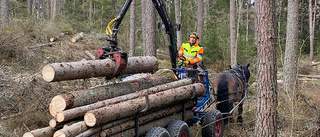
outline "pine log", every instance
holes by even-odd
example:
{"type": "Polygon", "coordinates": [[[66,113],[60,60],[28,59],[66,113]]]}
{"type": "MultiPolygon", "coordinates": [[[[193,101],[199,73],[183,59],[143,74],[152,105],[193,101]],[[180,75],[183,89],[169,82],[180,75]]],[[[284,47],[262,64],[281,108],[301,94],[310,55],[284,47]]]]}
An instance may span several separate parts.
{"type": "Polygon", "coordinates": [[[68,109],[64,111],[57,114],[56,119],[60,122],[69,120],[77,118],[84,116],[87,111],[100,108],[103,107],[113,104],[121,102],[140,97],[150,94],[151,94],[166,90],[173,88],[178,88],[176,87],[184,86],[190,84],[192,84],[192,80],[190,79],[184,79],[182,80],[176,81],[164,84],[140,91],[139,91],[121,96],[109,99],[84,106],[68,109]]]}
{"type": "Polygon", "coordinates": [[[81,32],[75,36],[71,39],[71,42],[74,43],[78,41],[78,40],[83,38],[84,34],[85,33],[81,32]]]}
{"type": "MultiPolygon", "coordinates": [[[[150,114],[148,114],[139,118],[138,122],[140,126],[141,125],[147,123],[156,119],[158,119],[166,117],[175,113],[181,112],[183,108],[181,103],[170,108],[167,108],[159,110],[150,114]]],[[[134,127],[135,125],[135,119],[128,121],[115,126],[111,128],[106,129],[100,132],[100,135],[105,136],[110,136],[117,133],[121,132],[134,127]]],[[[192,100],[190,101],[189,101],[185,104],[185,108],[191,108],[193,105],[194,104],[192,100]]]]}
{"type": "MultiPolygon", "coordinates": [[[[57,63],[49,64],[43,67],[42,72],[43,79],[48,82],[51,82],[67,80],[82,79],[94,77],[112,77],[114,74],[115,67],[115,63],[113,60],[109,59],[105,59],[101,60],[89,60],[85,61],[71,62],[57,63]]],[[[158,63],[156,58],[152,56],[146,56],[142,57],[129,57],[128,59],[128,63],[125,70],[121,73],[129,74],[142,73],[148,73],[156,71],[158,68],[158,63]]]]}
{"type": "Polygon", "coordinates": [[[49,47],[53,47],[54,45],[54,43],[46,43],[44,44],[39,44],[35,46],[28,47],[29,49],[40,48],[48,46],[49,47]]]}
{"type": "Polygon", "coordinates": [[[312,62],[312,66],[316,66],[320,64],[320,62],[314,62],[316,63],[312,62]]]}
{"type": "Polygon", "coordinates": [[[87,137],[92,136],[96,134],[99,134],[100,130],[101,132],[101,127],[93,127],[95,128],[91,128],[84,132],[74,137],[87,137]]]}
{"type": "Polygon", "coordinates": [[[58,36],[50,38],[49,41],[52,42],[53,42],[59,39],[60,38],[64,37],[64,33],[60,33],[58,36]]]}
{"type": "MultiPolygon", "coordinates": [[[[50,103],[52,106],[52,111],[56,112],[50,114],[55,114],[63,111],[63,110],[71,108],[90,104],[107,99],[115,97],[132,93],[141,90],[178,80],[176,76],[172,70],[165,70],[163,69],[158,71],[154,74],[139,79],[128,81],[100,87],[96,87],[91,89],[82,90],[60,95],[54,97],[50,103]]],[[[57,121],[61,122],[60,117],[57,121]]],[[[55,117],[57,115],[51,115],[55,117]]]]}
{"type": "Polygon", "coordinates": [[[46,127],[38,129],[33,130],[29,132],[27,132],[22,136],[25,137],[48,137],[53,136],[54,132],[58,129],[54,128],[53,128],[49,126],[47,127],[46,127]]]}
{"type": "Polygon", "coordinates": [[[84,121],[80,121],[80,122],[75,123],[69,126],[64,127],[64,128],[59,130],[54,133],[53,137],[73,137],[87,130],[88,130],[88,128],[85,123],[84,121]]]}
{"type": "MultiPolygon", "coordinates": [[[[182,116],[182,112],[179,113],[174,115],[173,115],[157,120],[148,123],[143,125],[139,126],[138,136],[140,136],[146,134],[147,131],[153,127],[165,127],[170,124],[173,120],[181,120],[182,116]]],[[[113,135],[113,137],[124,137],[135,136],[135,128],[131,128],[131,129],[125,131],[117,134],[113,135]]],[[[192,118],[193,117],[193,113],[190,111],[186,111],[185,114],[185,120],[188,120],[192,118]]],[[[100,135],[101,137],[105,137],[103,133],[103,131],[100,135]]]]}
{"type": "Polygon", "coordinates": [[[320,79],[320,76],[318,75],[298,75],[298,77],[303,77],[315,79],[320,79]]]}
{"type": "MultiPolygon", "coordinates": [[[[142,97],[139,98],[130,100],[115,104],[105,107],[89,111],[85,114],[84,119],[87,125],[91,127],[101,125],[116,119],[119,119],[124,117],[131,116],[141,111],[146,108],[146,98],[142,97]]],[[[154,94],[149,95],[149,104],[148,108],[150,109],[161,108],[165,107],[167,105],[174,104],[191,98],[194,96],[198,97],[199,96],[203,95],[205,92],[205,88],[203,84],[199,83],[188,85],[177,88],[171,89],[161,92],[154,94]],[[195,96],[194,94],[195,91],[195,96]]]]}
{"type": "Polygon", "coordinates": [[[95,56],[92,54],[87,50],[85,50],[85,54],[92,60],[95,60],[95,56]]]}

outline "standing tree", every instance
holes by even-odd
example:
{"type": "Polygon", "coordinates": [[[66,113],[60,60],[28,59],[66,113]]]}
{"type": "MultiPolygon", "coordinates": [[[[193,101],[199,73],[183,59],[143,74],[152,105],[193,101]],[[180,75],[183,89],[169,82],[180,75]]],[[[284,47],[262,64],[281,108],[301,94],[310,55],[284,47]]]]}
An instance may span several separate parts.
{"type": "Polygon", "coordinates": [[[309,12],[308,10],[309,18],[309,27],[310,43],[310,60],[313,61],[314,55],[314,34],[315,30],[314,25],[315,27],[315,18],[316,12],[317,0],[315,0],[314,10],[314,14],[312,11],[313,7],[312,4],[312,0],[309,0],[309,12]]]}
{"type": "Polygon", "coordinates": [[[156,23],[155,18],[155,14],[153,4],[154,3],[150,0],[145,0],[145,11],[146,15],[144,20],[146,20],[145,25],[145,32],[143,32],[146,36],[146,41],[144,51],[144,56],[156,56],[155,36],[155,29],[156,23]]]}
{"type": "Polygon", "coordinates": [[[2,26],[1,24],[2,29],[4,29],[8,28],[9,22],[8,7],[8,0],[1,0],[1,22],[2,26]]]}
{"type": "MultiPolygon", "coordinates": [[[[203,0],[198,0],[198,4],[197,15],[197,32],[199,36],[203,36],[200,34],[202,34],[203,22],[203,0]]],[[[200,42],[200,38],[198,41],[200,42]]]]}
{"type": "Polygon", "coordinates": [[[146,17],[146,13],[145,11],[146,5],[146,1],[148,0],[141,0],[141,21],[142,37],[142,41],[141,46],[142,44],[143,56],[145,52],[144,50],[146,49],[146,33],[144,32],[146,32],[145,28],[146,30],[146,24],[147,20],[143,17],[146,17]]]}
{"type": "Polygon", "coordinates": [[[230,49],[231,65],[232,67],[236,66],[237,62],[236,54],[237,54],[236,35],[236,0],[230,0],[230,49]]]}
{"type": "Polygon", "coordinates": [[[258,65],[257,80],[258,82],[257,95],[256,123],[255,130],[255,136],[277,136],[277,132],[276,119],[277,114],[276,110],[277,106],[277,84],[276,71],[276,52],[275,29],[275,0],[256,0],[255,6],[257,22],[257,35],[258,53],[258,57],[257,61],[258,65]]]}
{"type": "Polygon", "coordinates": [[[136,0],[133,0],[131,4],[130,11],[130,39],[129,37],[130,41],[130,46],[129,55],[130,57],[134,56],[135,50],[135,23],[136,25],[135,20],[135,16],[136,4],[136,0]]]}
{"type": "Polygon", "coordinates": [[[285,51],[284,70],[284,88],[288,95],[292,94],[291,95],[291,103],[292,119],[293,119],[291,123],[291,136],[293,136],[292,132],[294,127],[294,112],[295,100],[297,99],[294,99],[296,95],[295,94],[298,89],[297,76],[297,72],[298,52],[298,44],[299,16],[299,0],[288,0],[288,7],[287,24],[286,45],[285,51]]]}
{"type": "MultiPolygon", "coordinates": [[[[181,0],[176,0],[174,1],[175,9],[175,19],[177,24],[181,24],[181,10],[180,8],[181,0]]],[[[178,50],[182,44],[182,40],[181,31],[177,31],[177,42],[178,50]]]]}

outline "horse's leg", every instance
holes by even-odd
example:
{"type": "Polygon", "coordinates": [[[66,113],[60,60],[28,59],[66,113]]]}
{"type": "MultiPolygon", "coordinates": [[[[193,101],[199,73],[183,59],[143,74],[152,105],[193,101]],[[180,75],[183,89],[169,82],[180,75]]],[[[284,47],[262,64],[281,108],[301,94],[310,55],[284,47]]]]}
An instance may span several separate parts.
{"type": "Polygon", "coordinates": [[[237,122],[242,123],[243,123],[242,115],[243,111],[243,102],[240,104],[239,105],[238,110],[239,114],[237,120],[237,122]]]}

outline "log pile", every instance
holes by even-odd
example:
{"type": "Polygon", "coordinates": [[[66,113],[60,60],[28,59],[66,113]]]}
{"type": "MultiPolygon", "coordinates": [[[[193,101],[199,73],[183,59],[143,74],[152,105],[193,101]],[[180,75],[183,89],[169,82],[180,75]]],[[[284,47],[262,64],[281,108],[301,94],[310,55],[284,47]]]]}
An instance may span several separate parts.
{"type": "MultiPolygon", "coordinates": [[[[96,87],[84,90],[77,91],[73,91],[53,97],[49,105],[49,111],[53,118],[49,122],[49,126],[42,128],[33,130],[24,134],[23,137],[71,137],[76,136],[80,137],[93,136],[134,136],[136,133],[139,136],[145,134],[148,129],[154,126],[166,126],[172,121],[184,118],[191,119],[193,115],[191,109],[194,104],[194,98],[205,94],[205,87],[200,83],[193,84],[192,79],[186,79],[178,81],[175,73],[171,70],[162,69],[155,73],[139,79],[96,87]],[[139,127],[137,132],[136,127],[137,123],[139,127]],[[186,109],[185,113],[181,112],[186,109]]],[[[76,63],[62,63],[48,65],[43,72],[44,79],[49,82],[74,79],[81,77],[86,74],[78,69],[78,75],[69,76],[65,76],[65,74],[74,72],[77,67],[76,63]],[[52,73],[48,79],[48,69],[52,73]]],[[[133,72],[132,74],[145,70],[137,69],[137,65],[141,64],[138,59],[133,62],[128,61],[126,72],[133,72]]],[[[92,67],[94,63],[85,62],[81,64],[87,64],[87,69],[91,67],[96,69],[92,71],[88,70],[86,72],[97,74],[97,67],[92,67]]],[[[107,60],[103,60],[110,67],[114,66],[107,60]]],[[[155,71],[155,66],[146,69],[149,71],[155,71]]],[[[92,77],[97,75],[89,74],[86,78],[92,77]]],[[[156,65],[149,62],[147,65],[156,65]]]]}

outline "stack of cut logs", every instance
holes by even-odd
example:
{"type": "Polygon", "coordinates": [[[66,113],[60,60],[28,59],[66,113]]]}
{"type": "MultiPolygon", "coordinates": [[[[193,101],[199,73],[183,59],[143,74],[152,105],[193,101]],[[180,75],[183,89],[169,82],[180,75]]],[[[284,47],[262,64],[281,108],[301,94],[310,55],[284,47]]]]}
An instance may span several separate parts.
{"type": "MultiPolygon", "coordinates": [[[[181,120],[183,116],[186,119],[191,119],[193,115],[190,109],[195,104],[193,99],[205,93],[205,88],[202,84],[198,83],[193,84],[192,79],[186,79],[177,81],[176,75],[170,69],[163,69],[156,71],[158,68],[157,58],[153,57],[130,57],[124,73],[128,73],[132,74],[137,73],[154,72],[156,73],[138,79],[112,84],[94,87],[89,89],[71,92],[53,97],[49,105],[49,112],[54,118],[48,122],[50,126],[33,130],[24,134],[23,137],[71,137],[75,136],[79,137],[94,136],[132,136],[145,134],[148,129],[155,126],[160,126],[164,127],[174,120],[181,120]],[[183,113],[184,107],[187,110],[183,113]]],[[[63,63],[56,63],[45,66],[42,71],[43,79],[49,82],[93,77],[112,76],[115,65],[112,60],[107,59],[103,60],[97,60],[63,63]]]]}

